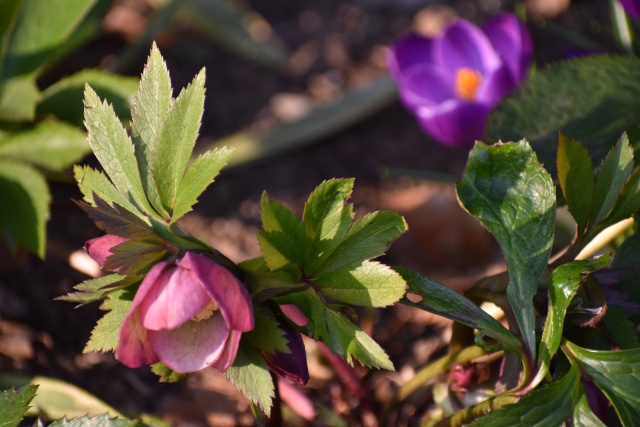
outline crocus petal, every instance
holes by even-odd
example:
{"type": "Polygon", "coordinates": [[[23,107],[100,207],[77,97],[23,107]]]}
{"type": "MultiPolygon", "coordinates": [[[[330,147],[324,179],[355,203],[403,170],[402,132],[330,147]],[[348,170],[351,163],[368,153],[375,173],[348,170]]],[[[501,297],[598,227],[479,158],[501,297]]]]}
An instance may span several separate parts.
{"type": "Polygon", "coordinates": [[[417,116],[422,127],[437,140],[446,145],[453,147],[462,147],[471,146],[475,141],[483,137],[485,130],[485,121],[492,107],[483,104],[473,103],[469,103],[457,100],[451,100],[435,108],[424,108],[416,110],[417,116]]]}
{"type": "Polygon", "coordinates": [[[149,365],[159,361],[158,357],[149,343],[147,331],[142,325],[138,315],[137,310],[131,310],[125,319],[121,328],[118,344],[115,355],[118,360],[125,365],[131,368],[137,368],[145,365],[149,365]]]}
{"type": "Polygon", "coordinates": [[[242,333],[234,330],[230,330],[223,351],[215,362],[211,366],[215,368],[221,372],[225,372],[231,365],[236,357],[239,344],[242,333]]]}
{"type": "Polygon", "coordinates": [[[486,22],[483,28],[485,33],[493,45],[498,54],[508,69],[513,80],[513,84],[516,85],[526,78],[531,61],[533,52],[533,47],[531,38],[526,25],[514,15],[509,13],[502,13],[493,17],[486,22]]]}
{"type": "Polygon", "coordinates": [[[477,102],[483,104],[490,106],[494,106],[512,90],[515,86],[512,82],[512,78],[509,70],[507,67],[503,67],[488,75],[484,80],[478,91],[477,102]]]}
{"type": "Polygon", "coordinates": [[[460,69],[469,68],[478,71],[484,76],[495,71],[502,66],[502,61],[495,51],[490,41],[481,30],[469,22],[459,19],[450,26],[438,38],[434,39],[433,52],[434,64],[442,66],[446,74],[453,75],[460,69]]]}
{"type": "Polygon", "coordinates": [[[162,280],[155,280],[140,305],[140,316],[144,327],[151,330],[174,329],[188,321],[212,300],[190,271],[179,266],[173,268],[170,273],[162,277],[162,280]]]}
{"type": "Polygon", "coordinates": [[[401,97],[406,106],[411,109],[424,105],[428,105],[439,104],[455,97],[453,90],[453,83],[450,76],[445,75],[442,70],[429,64],[424,64],[412,68],[405,76],[401,85],[401,97]]]}
{"type": "Polygon", "coordinates": [[[91,258],[97,262],[102,267],[105,263],[108,257],[112,255],[111,249],[120,244],[130,240],[123,237],[108,234],[97,238],[91,239],[85,243],[85,249],[91,258]]]}
{"type": "Polygon", "coordinates": [[[414,65],[431,62],[431,56],[432,40],[415,34],[410,34],[395,42],[390,48],[387,54],[387,62],[389,70],[396,79],[400,78],[414,65]]]}
{"type": "Polygon", "coordinates": [[[230,271],[203,255],[192,252],[187,252],[180,262],[181,266],[192,271],[194,276],[216,304],[224,317],[230,329],[245,332],[252,330],[254,325],[253,311],[249,295],[244,286],[230,271]]]}
{"type": "Polygon", "coordinates": [[[217,360],[225,349],[225,344],[229,331],[225,321],[218,312],[209,318],[201,321],[189,321],[175,329],[155,331],[148,331],[148,340],[158,357],[170,368],[179,373],[186,373],[199,371],[209,366],[217,360]]]}
{"type": "Polygon", "coordinates": [[[626,13],[634,19],[636,20],[640,20],[640,3],[636,0],[619,0],[619,1],[622,5],[624,8],[626,13]]]}

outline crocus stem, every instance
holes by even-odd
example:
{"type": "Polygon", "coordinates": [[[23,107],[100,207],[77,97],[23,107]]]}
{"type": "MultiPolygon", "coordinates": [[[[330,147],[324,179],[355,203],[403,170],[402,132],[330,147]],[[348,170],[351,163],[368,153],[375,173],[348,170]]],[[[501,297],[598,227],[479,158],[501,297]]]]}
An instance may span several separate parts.
{"type": "Polygon", "coordinates": [[[633,48],[632,35],[629,29],[628,23],[626,18],[626,14],[622,6],[618,0],[609,0],[612,22],[614,29],[617,43],[628,56],[634,56],[633,48]]]}
{"type": "Polygon", "coordinates": [[[474,419],[507,405],[515,403],[520,399],[510,394],[501,394],[466,408],[450,417],[435,424],[435,427],[456,426],[460,426],[465,424],[474,419]]]}

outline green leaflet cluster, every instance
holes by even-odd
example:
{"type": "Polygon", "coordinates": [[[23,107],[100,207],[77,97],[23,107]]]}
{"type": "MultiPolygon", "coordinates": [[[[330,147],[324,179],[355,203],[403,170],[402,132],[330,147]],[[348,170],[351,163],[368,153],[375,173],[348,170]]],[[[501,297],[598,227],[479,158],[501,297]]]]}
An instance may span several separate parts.
{"type": "MultiPolygon", "coordinates": [[[[625,134],[608,154],[594,177],[591,157],[580,143],[561,134],[558,146],[558,182],[570,212],[576,220],[576,239],[563,255],[550,262],[556,202],[554,185],[550,176],[539,163],[528,142],[500,143],[490,146],[479,143],[472,150],[465,174],[457,186],[458,196],[465,208],[493,233],[507,259],[508,275],[500,275],[477,283],[479,287],[492,283],[492,292],[505,292],[507,299],[500,305],[510,316],[510,331],[506,329],[465,297],[436,282],[404,269],[397,269],[408,282],[410,291],[424,298],[418,303],[403,299],[403,303],[439,314],[478,330],[478,343],[490,351],[501,347],[518,356],[522,364],[519,384],[513,389],[455,414],[447,421],[451,424],[466,423],[483,412],[502,407],[472,425],[504,426],[522,423],[529,425],[560,425],[570,417],[575,425],[603,425],[586,402],[584,381],[593,382],[609,399],[624,426],[640,424],[640,364],[640,355],[634,321],[622,307],[638,288],[631,280],[638,277],[636,270],[631,270],[632,279],[615,283],[606,290],[597,273],[624,270],[603,270],[612,266],[620,268],[632,267],[639,253],[636,234],[624,242],[613,262],[611,253],[592,259],[576,259],[577,254],[603,229],[635,214],[640,207],[640,191],[637,171],[633,172],[633,153],[625,134]],[[545,289],[549,301],[542,329],[536,328],[533,297],[545,289]],[[607,325],[608,305],[604,298],[610,288],[615,294],[610,306],[618,331],[610,333],[607,325]],[[593,331],[589,340],[575,328],[574,316],[587,317],[586,328],[593,331]],[[570,341],[579,337],[582,345],[594,344],[599,350],[582,348],[570,341]],[[516,404],[510,404],[509,397],[523,396],[516,404]],[[612,351],[624,343],[629,350],[612,351]],[[591,328],[602,320],[599,330],[591,328]],[[550,374],[554,382],[546,383],[550,374]],[[602,350],[605,344],[612,350],[602,350]]],[[[478,298],[477,289],[469,291],[478,298]]]]}

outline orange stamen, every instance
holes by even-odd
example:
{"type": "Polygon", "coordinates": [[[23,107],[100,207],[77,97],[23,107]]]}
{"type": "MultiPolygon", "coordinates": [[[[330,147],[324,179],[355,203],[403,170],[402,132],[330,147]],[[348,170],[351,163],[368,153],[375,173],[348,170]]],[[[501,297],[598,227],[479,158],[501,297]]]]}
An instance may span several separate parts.
{"type": "Polygon", "coordinates": [[[474,101],[476,98],[478,89],[482,81],[482,75],[477,71],[473,69],[464,67],[466,68],[461,68],[456,71],[455,80],[455,94],[461,99],[467,101],[474,101]]]}

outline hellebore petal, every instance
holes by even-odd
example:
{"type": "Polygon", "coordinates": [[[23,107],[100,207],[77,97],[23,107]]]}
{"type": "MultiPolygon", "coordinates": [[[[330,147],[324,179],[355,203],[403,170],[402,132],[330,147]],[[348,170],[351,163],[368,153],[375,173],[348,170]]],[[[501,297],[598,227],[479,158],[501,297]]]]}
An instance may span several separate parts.
{"type": "Polygon", "coordinates": [[[240,340],[242,333],[234,330],[230,330],[226,342],[225,346],[222,352],[218,358],[211,366],[212,366],[221,372],[225,372],[232,364],[236,356],[240,340]]]}
{"type": "Polygon", "coordinates": [[[111,249],[129,240],[126,238],[108,234],[103,236],[88,240],[85,244],[85,249],[91,258],[99,264],[102,269],[108,257],[112,255],[111,249]]]}
{"type": "Polygon", "coordinates": [[[289,353],[278,352],[272,353],[266,352],[262,352],[262,356],[271,370],[278,375],[301,385],[308,384],[309,376],[307,361],[304,343],[301,334],[295,330],[285,321],[280,321],[279,326],[284,332],[284,338],[288,341],[289,353]]]}
{"type": "Polygon", "coordinates": [[[619,0],[620,4],[622,5],[625,10],[625,12],[635,20],[640,20],[640,2],[637,0],[619,0]]]}
{"type": "Polygon", "coordinates": [[[216,362],[227,346],[226,342],[229,330],[224,319],[220,313],[215,313],[210,318],[199,321],[189,321],[174,329],[156,331],[148,330],[148,339],[160,360],[173,370],[179,373],[187,373],[201,370],[216,362]]]}
{"type": "Polygon", "coordinates": [[[498,54],[508,69],[513,79],[513,85],[518,84],[525,79],[528,73],[528,68],[531,62],[533,53],[533,47],[531,37],[524,23],[512,14],[506,13],[501,13],[489,19],[482,28],[493,45],[498,54]]]}
{"type": "MultiPolygon", "coordinates": [[[[186,268],[180,262],[171,271],[160,280],[155,280],[145,293],[140,305],[140,317],[144,327],[151,330],[174,329],[188,321],[212,300],[211,299],[192,271],[186,268]]],[[[148,278],[148,275],[143,281],[143,285],[148,278]]]]}
{"type": "Polygon", "coordinates": [[[460,147],[467,146],[483,136],[485,131],[485,122],[492,108],[491,106],[474,103],[467,103],[463,101],[455,100],[450,100],[436,108],[423,107],[416,110],[416,114],[420,124],[428,133],[445,145],[453,147],[460,147]]]}
{"type": "Polygon", "coordinates": [[[484,76],[495,71],[502,66],[502,62],[489,40],[482,31],[468,21],[458,19],[450,26],[445,31],[440,37],[434,40],[433,53],[433,58],[436,64],[442,66],[446,74],[454,75],[459,69],[466,68],[476,70],[484,76]]]}
{"type": "Polygon", "coordinates": [[[432,40],[415,34],[410,34],[396,41],[387,54],[387,61],[391,72],[396,79],[402,77],[412,66],[431,62],[432,40]]]}
{"type": "Polygon", "coordinates": [[[181,267],[191,270],[193,276],[207,292],[209,296],[215,303],[225,319],[230,329],[243,332],[251,331],[254,326],[253,312],[250,297],[244,286],[230,271],[203,255],[192,252],[187,252],[180,262],[181,267]]]}

